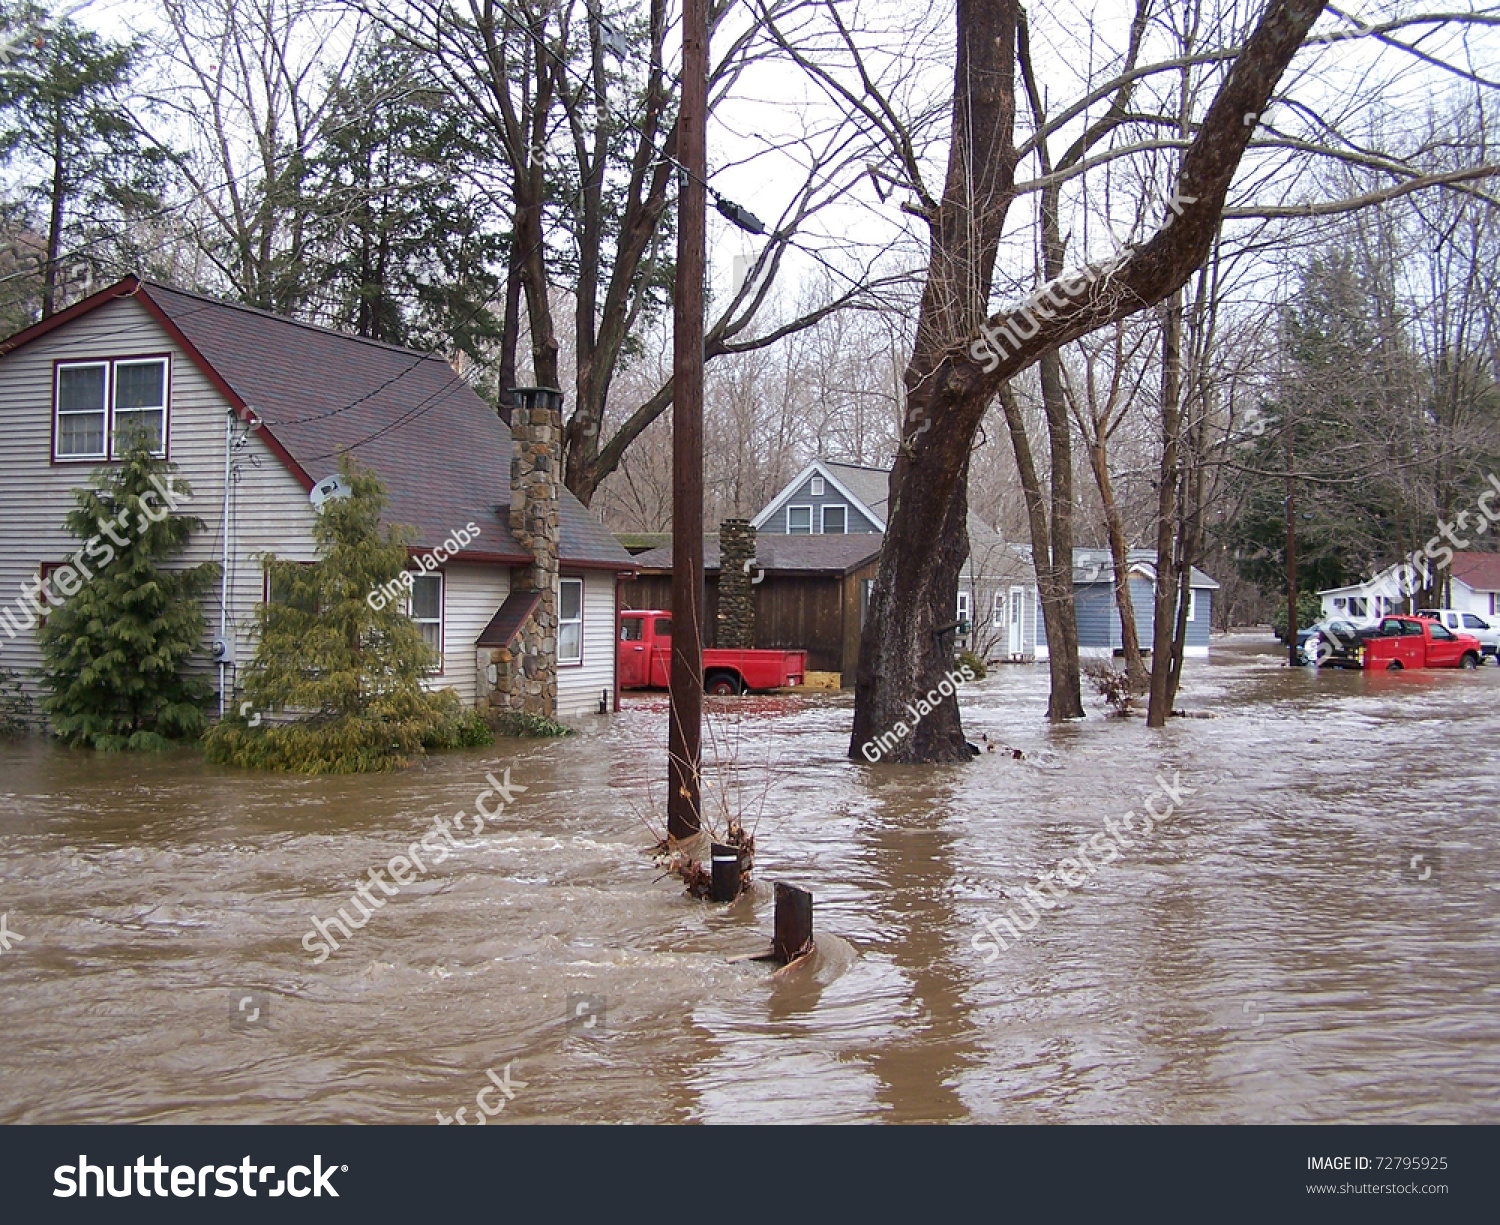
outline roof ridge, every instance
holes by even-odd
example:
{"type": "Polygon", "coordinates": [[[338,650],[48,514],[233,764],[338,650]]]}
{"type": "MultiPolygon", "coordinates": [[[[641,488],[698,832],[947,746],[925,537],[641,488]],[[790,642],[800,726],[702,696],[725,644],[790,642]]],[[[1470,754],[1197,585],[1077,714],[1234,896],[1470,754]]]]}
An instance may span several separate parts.
{"type": "Polygon", "coordinates": [[[334,338],[409,356],[440,361],[457,378],[462,379],[440,353],[398,345],[361,336],[323,325],[297,319],[243,303],[192,290],[185,289],[159,281],[138,278],[143,288],[163,291],[228,309],[254,315],[276,322],[327,335],[334,338]]]}

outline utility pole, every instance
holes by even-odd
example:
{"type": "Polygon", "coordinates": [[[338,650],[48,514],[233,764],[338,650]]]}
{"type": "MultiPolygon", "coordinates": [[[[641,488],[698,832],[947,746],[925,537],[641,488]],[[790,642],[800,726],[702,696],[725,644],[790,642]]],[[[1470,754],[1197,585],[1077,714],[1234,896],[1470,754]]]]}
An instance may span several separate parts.
{"type": "Polygon", "coordinates": [[[701,830],[700,775],[703,695],[702,626],[705,604],[703,565],[703,429],[704,287],[706,267],[708,0],[684,0],[681,98],[678,125],[678,244],[674,300],[673,449],[673,628],[669,700],[668,833],[671,838],[691,838],[701,830]]]}
{"type": "Polygon", "coordinates": [[[1287,621],[1287,643],[1289,664],[1294,667],[1299,666],[1298,648],[1296,550],[1295,523],[1293,422],[1289,403],[1286,412],[1285,446],[1286,450],[1287,479],[1286,508],[1286,546],[1288,616],[1287,621]]]}

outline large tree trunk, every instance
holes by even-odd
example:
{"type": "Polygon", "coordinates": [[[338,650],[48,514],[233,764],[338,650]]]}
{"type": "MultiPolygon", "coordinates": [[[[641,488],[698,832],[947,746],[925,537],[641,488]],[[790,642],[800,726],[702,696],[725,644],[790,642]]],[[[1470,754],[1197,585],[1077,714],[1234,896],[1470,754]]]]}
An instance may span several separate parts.
{"type": "MultiPolygon", "coordinates": [[[[996,317],[984,342],[976,335],[989,289],[999,234],[1013,191],[1015,0],[958,0],[953,129],[943,201],[927,215],[932,230],[930,263],[907,380],[906,438],[892,471],[889,527],[861,644],[851,757],[870,758],[861,748],[886,740],[885,759],[948,762],[967,756],[956,699],[942,698],[914,729],[907,721],[917,699],[934,690],[951,663],[950,647],[933,632],[952,620],[963,548],[969,452],[986,406],[1007,380],[1061,345],[1155,304],[1177,291],[1207,256],[1252,127],[1244,117],[1259,115],[1327,0],[1272,0],[1198,126],[1159,230],[1122,264],[1047,287],[1025,306],[996,317]],[[905,723],[908,735],[890,738],[905,723]]],[[[1072,563],[1053,554],[1051,572],[1072,563]]]]}
{"type": "Polygon", "coordinates": [[[49,214],[46,259],[43,269],[42,304],[41,318],[49,318],[57,310],[57,293],[62,245],[62,232],[65,212],[66,186],[62,118],[60,114],[54,114],[52,178],[49,195],[49,214]]]}
{"type": "Polygon", "coordinates": [[[974,335],[985,316],[996,250],[1013,186],[1014,157],[1016,0],[957,0],[957,54],[951,142],[943,198],[932,215],[929,265],[911,361],[904,377],[907,393],[905,438],[890,477],[891,514],[862,639],[856,683],[856,710],[850,754],[869,760],[876,740],[907,727],[880,755],[895,761],[957,761],[968,757],[955,696],[938,696],[937,707],[914,724],[914,714],[953,665],[953,634],[940,632],[955,620],[959,573],[967,554],[967,485],[970,445],[991,393],[973,394],[951,404],[940,371],[956,339],[974,335]]]}
{"type": "Polygon", "coordinates": [[[1090,462],[1103,507],[1112,562],[1114,595],[1122,630],[1122,644],[1129,686],[1132,692],[1147,691],[1149,681],[1140,647],[1129,577],[1128,548],[1123,522],[1114,494],[1108,463],[1107,443],[1100,437],[1089,448],[1090,462]]]}
{"type": "MultiPolygon", "coordinates": [[[[1052,637],[1052,625],[1048,623],[1050,689],[1048,717],[1055,722],[1084,717],[1073,579],[1073,546],[1072,515],[1074,503],[1070,425],[1062,381],[1060,355],[1054,350],[1041,358],[1040,371],[1043,404],[1048,426],[1051,494],[1051,602],[1058,608],[1057,625],[1059,637],[1052,637]]],[[[1046,279],[1062,271],[1060,253],[1055,270],[1046,279]]]]}
{"type": "Polygon", "coordinates": [[[1176,692],[1171,680],[1171,661],[1178,600],[1178,526],[1179,452],[1181,421],[1181,354],[1182,292],[1173,292],[1164,314],[1162,366],[1162,450],[1158,478],[1158,497],[1152,657],[1147,718],[1148,727],[1164,727],[1176,692]]]}

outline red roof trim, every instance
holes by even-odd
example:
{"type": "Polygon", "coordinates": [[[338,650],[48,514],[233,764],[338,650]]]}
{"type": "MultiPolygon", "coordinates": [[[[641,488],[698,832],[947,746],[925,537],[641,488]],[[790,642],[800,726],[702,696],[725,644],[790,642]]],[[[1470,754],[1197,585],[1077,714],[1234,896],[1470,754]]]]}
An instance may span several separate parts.
{"type": "Polygon", "coordinates": [[[0,356],[5,356],[46,335],[55,329],[93,310],[111,300],[122,297],[135,296],[142,283],[133,275],[128,275],[119,282],[84,299],[61,311],[26,328],[0,343],[0,356]]]}
{"type": "MultiPolygon", "coordinates": [[[[507,554],[464,550],[451,556],[441,565],[470,562],[475,563],[489,563],[515,565],[531,565],[535,559],[527,554],[507,554]]],[[[407,546],[408,557],[414,558],[431,553],[433,547],[407,546]]]]}
{"type": "MultiPolygon", "coordinates": [[[[204,357],[159,304],[150,297],[149,291],[139,278],[131,274],[109,287],[23,330],[0,344],[1,358],[49,334],[56,329],[112,301],[127,297],[136,297],[168,335],[184,352],[204,376],[226,399],[242,421],[250,422],[250,408],[204,357]]],[[[257,431],[267,446],[309,492],[315,483],[262,422],[257,431]]]]}
{"type": "MultiPolygon", "coordinates": [[[[152,299],[148,288],[141,285],[135,295],[169,335],[185,352],[204,376],[228,401],[242,421],[248,423],[251,419],[252,409],[214,368],[159,304],[152,299]]],[[[286,448],[276,439],[267,425],[262,421],[256,428],[256,432],[270,450],[280,459],[291,474],[310,492],[316,482],[297,462],[286,448]]]]}

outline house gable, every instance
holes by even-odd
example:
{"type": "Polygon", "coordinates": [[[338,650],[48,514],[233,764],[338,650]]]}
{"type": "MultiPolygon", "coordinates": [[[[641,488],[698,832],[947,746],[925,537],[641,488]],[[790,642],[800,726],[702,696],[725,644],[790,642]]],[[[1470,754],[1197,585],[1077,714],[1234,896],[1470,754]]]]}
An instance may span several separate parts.
{"type": "Polygon", "coordinates": [[[757,531],[769,535],[800,534],[825,534],[825,522],[829,519],[828,508],[844,507],[846,522],[843,534],[884,533],[886,523],[820,460],[814,460],[772,499],[751,522],[757,531]],[[807,531],[796,531],[795,526],[805,517],[808,527],[807,531]],[[821,482],[821,491],[815,493],[815,482],[821,482]]]}

